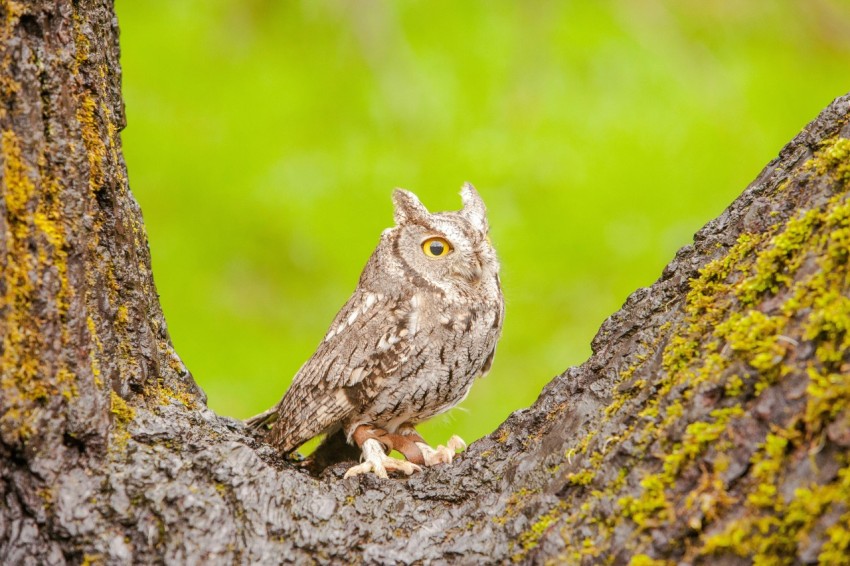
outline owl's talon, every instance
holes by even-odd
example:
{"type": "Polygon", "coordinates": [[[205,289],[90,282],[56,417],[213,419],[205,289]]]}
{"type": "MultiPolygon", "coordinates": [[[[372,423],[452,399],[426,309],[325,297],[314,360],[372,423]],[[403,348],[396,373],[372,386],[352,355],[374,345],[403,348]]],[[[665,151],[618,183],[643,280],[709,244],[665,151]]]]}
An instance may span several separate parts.
{"type": "Polygon", "coordinates": [[[467,444],[462,438],[457,435],[452,435],[448,441],[446,445],[449,449],[455,452],[459,451],[463,451],[467,448],[467,444]]]}
{"type": "Polygon", "coordinates": [[[444,463],[451,464],[457,451],[465,449],[467,445],[459,436],[453,435],[448,441],[446,445],[438,445],[435,449],[425,443],[421,442],[416,443],[422,453],[426,467],[444,463]]]}
{"type": "Polygon", "coordinates": [[[388,471],[397,471],[409,475],[422,469],[419,466],[407,461],[389,457],[384,453],[382,445],[376,439],[367,439],[362,446],[362,454],[363,462],[350,468],[344,475],[344,479],[369,472],[373,472],[377,477],[385,479],[388,478],[388,471]]]}

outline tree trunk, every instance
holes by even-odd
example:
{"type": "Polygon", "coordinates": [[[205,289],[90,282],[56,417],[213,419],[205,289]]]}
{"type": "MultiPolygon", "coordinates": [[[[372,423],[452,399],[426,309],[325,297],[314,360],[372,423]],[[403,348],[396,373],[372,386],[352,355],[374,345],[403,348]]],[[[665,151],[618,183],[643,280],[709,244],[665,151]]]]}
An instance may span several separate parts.
{"type": "Polygon", "coordinates": [[[284,461],[232,419],[215,415],[171,345],[153,283],[148,246],[139,208],[129,190],[119,134],[123,126],[117,25],[111,3],[105,0],[0,2],[0,71],[2,155],[0,349],[0,559],[5,564],[266,563],[293,562],[432,563],[452,562],[679,563],[847,563],[850,538],[850,95],[838,99],[800,133],[721,216],[698,232],[694,245],[681,249],[652,288],[638,289],[594,337],[592,358],[554,378],[533,406],[514,414],[491,435],[473,444],[456,462],[404,479],[381,480],[368,475],[343,481],[339,453],[324,449],[327,469],[312,473],[284,461]]]}

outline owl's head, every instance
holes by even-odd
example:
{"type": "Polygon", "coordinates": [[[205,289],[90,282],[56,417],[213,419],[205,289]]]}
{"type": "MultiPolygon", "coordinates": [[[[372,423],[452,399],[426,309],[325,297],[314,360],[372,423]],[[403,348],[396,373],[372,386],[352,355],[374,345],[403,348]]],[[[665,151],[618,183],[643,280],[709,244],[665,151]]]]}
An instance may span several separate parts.
{"type": "Polygon", "coordinates": [[[489,229],[484,202],[471,184],[465,183],[460,191],[463,207],[460,211],[430,213],[414,193],[397,188],[393,194],[395,226],[384,233],[383,242],[391,247],[394,266],[409,279],[413,279],[418,283],[427,283],[446,291],[457,286],[476,287],[483,281],[487,284],[496,281],[499,268],[497,257],[488,237],[489,229]]]}

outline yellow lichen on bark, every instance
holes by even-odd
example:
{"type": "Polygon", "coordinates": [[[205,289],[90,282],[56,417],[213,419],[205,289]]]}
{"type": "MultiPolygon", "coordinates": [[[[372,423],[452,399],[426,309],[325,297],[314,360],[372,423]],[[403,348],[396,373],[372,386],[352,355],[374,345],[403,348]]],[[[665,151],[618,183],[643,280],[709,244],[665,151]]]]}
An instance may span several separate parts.
{"type": "Polygon", "coordinates": [[[2,133],[2,190],[5,209],[5,261],[4,272],[5,292],[0,298],[0,334],[3,338],[3,349],[0,355],[1,386],[4,400],[0,426],[6,438],[25,439],[32,433],[31,415],[38,403],[57,393],[68,399],[76,395],[75,376],[61,360],[45,365],[41,355],[44,345],[43,327],[49,322],[60,322],[62,344],[69,342],[69,333],[63,322],[72,293],[68,282],[65,231],[61,221],[61,188],[56,180],[42,173],[41,168],[29,165],[24,157],[18,136],[11,129],[2,133]],[[46,288],[53,292],[48,301],[35,311],[34,302],[37,292],[46,288]],[[47,281],[59,283],[51,288],[47,281]]]}
{"type": "Polygon", "coordinates": [[[87,155],[90,169],[89,174],[89,188],[92,193],[102,186],[104,181],[103,161],[107,154],[106,147],[101,137],[97,126],[95,113],[97,106],[95,99],[89,94],[83,95],[77,110],[77,119],[81,127],[81,132],[87,155]]]}
{"type": "Polygon", "coordinates": [[[0,427],[4,434],[19,438],[28,436],[32,431],[24,424],[19,421],[26,416],[27,408],[18,402],[21,396],[44,398],[48,391],[35,380],[39,368],[38,349],[38,333],[33,329],[29,314],[34,286],[32,279],[36,260],[26,244],[29,230],[28,207],[35,191],[35,186],[22,159],[21,150],[17,137],[11,130],[2,133],[3,176],[2,183],[6,217],[6,253],[4,275],[6,292],[0,299],[0,313],[5,313],[0,319],[0,333],[3,337],[3,351],[0,357],[1,386],[4,393],[5,409],[0,417],[0,427]]]}
{"type": "MultiPolygon", "coordinates": [[[[806,551],[825,565],[850,551],[848,528],[850,460],[845,454],[835,458],[836,474],[803,482],[788,500],[787,495],[796,463],[819,452],[827,442],[846,443],[840,433],[850,425],[850,299],[850,174],[850,140],[838,137],[823,140],[813,157],[776,188],[774,194],[817,187],[828,195],[784,219],[753,232],[740,232],[736,242],[703,266],[690,282],[681,319],[670,328],[662,343],[637,347],[651,356],[637,357],[620,372],[620,382],[601,421],[577,455],[587,454],[566,478],[574,489],[592,493],[582,506],[569,507],[559,522],[566,546],[563,558],[578,562],[612,552],[613,533],[634,528],[626,550],[637,553],[651,548],[651,532],[687,524],[690,539],[674,547],[688,561],[732,554],[767,563],[783,563],[806,551]],[[774,425],[746,457],[750,466],[741,477],[728,475],[730,460],[726,453],[736,448],[737,431],[752,420],[752,410],[763,395],[784,395],[788,388],[801,383],[803,390],[792,399],[798,417],[774,425]],[[629,443],[629,453],[652,453],[653,459],[629,463],[615,476],[606,469],[622,444],[629,443]],[[600,434],[606,423],[624,411],[639,418],[622,430],[600,434]],[[807,547],[811,534],[821,530],[828,534],[821,547],[807,547]],[[649,376],[643,364],[656,368],[654,358],[660,358],[662,371],[649,376]],[[804,343],[813,353],[799,358],[804,343]]],[[[762,199],[784,198],[767,193],[762,199]]]]}

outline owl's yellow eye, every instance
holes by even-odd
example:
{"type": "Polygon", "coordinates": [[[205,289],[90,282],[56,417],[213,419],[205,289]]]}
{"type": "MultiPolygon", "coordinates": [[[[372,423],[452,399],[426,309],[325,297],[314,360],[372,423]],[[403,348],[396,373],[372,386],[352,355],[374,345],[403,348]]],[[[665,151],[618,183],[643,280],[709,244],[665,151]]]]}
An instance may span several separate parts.
{"type": "Polygon", "coordinates": [[[425,240],[422,244],[422,249],[426,256],[438,258],[439,257],[443,257],[449,254],[452,250],[452,248],[448,241],[440,237],[433,237],[425,240]]]}

